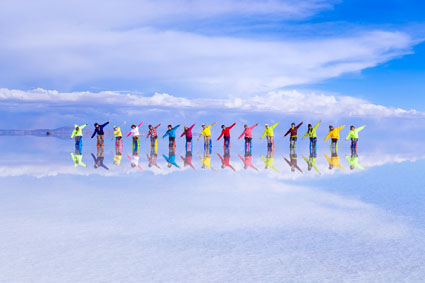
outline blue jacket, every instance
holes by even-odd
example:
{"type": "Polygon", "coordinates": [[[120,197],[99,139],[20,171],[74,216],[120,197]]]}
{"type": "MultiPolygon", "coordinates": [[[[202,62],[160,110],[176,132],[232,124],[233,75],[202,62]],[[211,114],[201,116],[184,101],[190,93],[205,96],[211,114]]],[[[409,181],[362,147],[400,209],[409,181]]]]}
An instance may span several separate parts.
{"type": "Polygon", "coordinates": [[[177,167],[178,168],[180,168],[178,164],[175,161],[175,155],[169,155],[169,157],[167,157],[167,156],[163,154],[164,159],[168,162],[166,163],[169,163],[177,167]]]}
{"type": "Polygon", "coordinates": [[[170,137],[174,137],[175,139],[176,135],[175,133],[176,129],[181,125],[178,125],[173,128],[169,130],[167,130],[167,131],[163,136],[164,139],[167,135],[170,137]]]}
{"type": "Polygon", "coordinates": [[[100,135],[104,135],[103,127],[104,128],[107,124],[108,126],[109,122],[107,122],[101,125],[97,123],[94,124],[95,128],[95,129],[91,137],[92,139],[96,134],[100,135]],[[99,125],[99,129],[95,126],[99,125]]]}

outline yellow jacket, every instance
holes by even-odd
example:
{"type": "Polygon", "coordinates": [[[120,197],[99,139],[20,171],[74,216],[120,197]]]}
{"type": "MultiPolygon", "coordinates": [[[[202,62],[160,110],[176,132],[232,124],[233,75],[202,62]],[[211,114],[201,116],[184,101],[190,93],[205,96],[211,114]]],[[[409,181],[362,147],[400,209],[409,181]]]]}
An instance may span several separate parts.
{"type": "Polygon", "coordinates": [[[334,167],[336,167],[342,170],[344,170],[344,169],[339,163],[339,156],[328,157],[326,154],[324,154],[326,159],[327,159],[328,163],[334,167]]]}
{"type": "Polygon", "coordinates": [[[201,135],[207,136],[205,137],[210,137],[211,135],[211,128],[212,126],[211,125],[206,127],[202,130],[201,135]]]}
{"type": "Polygon", "coordinates": [[[273,137],[274,135],[273,129],[280,123],[278,122],[274,124],[275,125],[270,126],[267,128],[265,130],[262,136],[261,135],[261,139],[265,137],[265,136],[269,136],[273,137]]]}
{"type": "Polygon", "coordinates": [[[339,132],[346,126],[340,126],[342,127],[335,128],[328,133],[325,139],[325,141],[328,141],[326,140],[330,138],[333,139],[339,139],[340,137],[339,132]]]}

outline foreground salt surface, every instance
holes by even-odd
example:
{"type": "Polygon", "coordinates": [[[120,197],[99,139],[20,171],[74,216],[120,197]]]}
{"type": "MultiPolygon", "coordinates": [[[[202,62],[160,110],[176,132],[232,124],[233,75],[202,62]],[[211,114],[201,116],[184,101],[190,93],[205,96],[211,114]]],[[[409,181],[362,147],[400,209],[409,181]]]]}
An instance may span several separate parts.
{"type": "MultiPolygon", "coordinates": [[[[362,195],[373,189],[369,184],[378,177],[377,173],[367,169],[354,178],[356,173],[323,177],[317,186],[285,181],[272,175],[246,171],[235,174],[227,169],[218,174],[212,171],[186,170],[179,173],[164,175],[138,173],[107,176],[96,174],[76,175],[71,172],[60,172],[54,176],[25,173],[8,175],[9,168],[58,168],[52,162],[65,156],[70,170],[75,170],[66,150],[41,139],[41,145],[35,142],[23,146],[16,141],[5,143],[14,150],[2,149],[3,159],[1,166],[4,173],[0,179],[2,205],[0,209],[0,223],[2,230],[0,237],[0,282],[327,282],[421,282],[425,274],[423,254],[425,237],[423,222],[423,208],[415,214],[402,215],[381,207],[379,202],[364,202],[362,195]],[[343,194],[348,181],[357,189],[357,196],[343,194]],[[340,180],[331,193],[325,186],[336,180],[340,180]]],[[[422,161],[411,163],[411,171],[406,171],[406,179],[425,168],[422,161]]],[[[406,188],[404,180],[392,179],[390,173],[385,185],[406,188]]],[[[377,162],[378,166],[397,166],[407,154],[401,154],[388,165],[377,162]]],[[[401,205],[410,206],[408,200],[401,205]]],[[[393,199],[393,205],[400,205],[393,199]]]]}

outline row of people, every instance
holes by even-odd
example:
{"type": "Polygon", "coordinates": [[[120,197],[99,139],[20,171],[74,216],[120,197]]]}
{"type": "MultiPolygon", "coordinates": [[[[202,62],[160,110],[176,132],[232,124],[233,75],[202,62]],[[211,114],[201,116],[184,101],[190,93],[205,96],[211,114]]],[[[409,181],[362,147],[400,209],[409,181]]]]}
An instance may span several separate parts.
{"type": "MultiPolygon", "coordinates": [[[[329,164],[329,170],[335,168],[344,169],[340,164],[340,159],[336,150],[332,148],[330,156],[323,154],[329,164]]],[[[295,148],[292,148],[288,160],[285,156],[284,159],[293,172],[297,170],[303,173],[303,171],[298,164],[298,159],[295,148]]],[[[100,168],[109,169],[104,163],[104,151],[103,147],[99,146],[96,155],[91,154],[94,161],[94,168],[100,168]]],[[[230,162],[230,148],[225,148],[223,156],[217,153],[217,155],[220,159],[223,169],[227,167],[236,171],[230,162]]],[[[212,156],[207,149],[202,157],[198,152],[198,156],[202,164],[202,168],[208,168],[216,171],[211,162],[212,156]]],[[[170,147],[168,157],[163,153],[163,157],[166,162],[168,167],[175,167],[179,168],[181,167],[177,164],[175,150],[170,147]]],[[[267,151],[266,156],[261,155],[265,165],[265,169],[270,168],[278,172],[274,164],[274,155],[273,151],[267,151]]],[[[314,151],[308,158],[302,156],[306,163],[308,171],[313,169],[320,174],[320,172],[316,165],[317,155],[314,151]]],[[[244,169],[251,168],[257,171],[259,170],[253,165],[251,152],[246,152],[243,158],[239,153],[239,157],[244,164],[244,169]]],[[[358,162],[358,155],[354,150],[349,157],[347,154],[346,157],[351,169],[357,168],[364,169],[358,162]]],[[[74,153],[70,153],[74,162],[74,166],[86,166],[83,162],[83,155],[77,148],[74,153]]],[[[156,150],[152,150],[149,156],[146,152],[146,156],[149,162],[148,166],[160,168],[157,162],[158,155],[156,150]]],[[[132,167],[136,167],[143,171],[139,163],[139,151],[133,151],[132,156],[127,155],[132,167]]],[[[181,156],[185,167],[189,166],[194,169],[196,169],[192,163],[192,151],[187,151],[185,157],[181,156]]],[[[113,165],[121,165],[122,151],[118,148],[115,153],[113,161],[113,165]]]]}
{"type": "MultiPolygon", "coordinates": [[[[308,123],[308,128],[302,139],[309,137],[310,141],[310,152],[317,151],[317,129],[321,121],[314,126],[308,123]]],[[[245,138],[245,151],[251,151],[252,147],[253,129],[259,124],[257,123],[250,127],[245,124],[244,129],[238,139],[245,138]]],[[[270,150],[274,149],[274,128],[280,123],[276,123],[271,126],[265,123],[265,130],[260,139],[267,138],[267,149],[270,150]]],[[[211,151],[212,146],[211,135],[211,128],[218,123],[216,122],[208,126],[203,123],[202,130],[198,138],[198,142],[203,135],[204,138],[204,146],[211,151]]],[[[324,140],[331,139],[331,147],[337,147],[340,136],[340,131],[346,126],[342,126],[335,128],[330,124],[328,133],[324,140]]],[[[295,148],[298,136],[298,130],[304,122],[297,125],[294,122],[283,137],[289,136],[291,148],[295,148]]],[[[345,140],[351,139],[351,150],[356,149],[360,131],[366,127],[364,125],[358,128],[351,126],[348,134],[345,140]]],[[[109,121],[103,124],[94,123],[95,128],[91,137],[97,136],[97,146],[104,146],[104,127],[108,125],[109,121]]],[[[133,149],[139,148],[140,144],[139,138],[140,134],[139,129],[143,121],[136,126],[134,123],[126,137],[133,136],[133,149]]],[[[236,124],[236,122],[229,126],[221,125],[222,130],[220,135],[217,139],[218,142],[223,136],[225,148],[230,146],[230,131],[236,124]]],[[[151,147],[157,147],[158,141],[158,135],[157,130],[161,124],[154,126],[148,125],[148,132],[146,138],[150,138],[151,143],[151,147]]],[[[173,126],[168,124],[168,130],[164,133],[163,138],[168,136],[169,140],[169,146],[175,148],[176,131],[181,125],[173,126]]],[[[71,139],[75,137],[76,148],[82,148],[82,129],[88,125],[86,124],[80,126],[76,125],[71,135],[71,139]]],[[[192,147],[192,139],[193,137],[192,130],[196,124],[189,126],[184,126],[184,129],[180,137],[186,136],[186,146],[192,147]]],[[[114,135],[116,147],[122,143],[122,128],[125,124],[125,122],[120,127],[114,126],[114,135]]]]}

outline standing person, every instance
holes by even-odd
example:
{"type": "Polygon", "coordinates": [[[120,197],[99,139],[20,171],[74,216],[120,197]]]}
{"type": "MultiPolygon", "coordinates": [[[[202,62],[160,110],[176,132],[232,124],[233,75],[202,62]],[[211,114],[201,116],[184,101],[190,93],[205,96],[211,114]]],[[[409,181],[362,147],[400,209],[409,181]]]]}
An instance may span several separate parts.
{"type": "Polygon", "coordinates": [[[316,153],[317,153],[317,135],[316,131],[318,127],[321,122],[321,119],[314,127],[310,124],[308,124],[308,129],[302,139],[306,138],[305,137],[309,136],[310,142],[310,156],[313,152],[316,153]]]}
{"type": "Polygon", "coordinates": [[[329,127],[329,131],[325,139],[326,142],[330,137],[331,139],[331,151],[333,147],[334,149],[335,147],[336,153],[338,150],[338,141],[340,137],[339,131],[340,132],[345,126],[345,125],[335,128],[331,125],[329,127]]]}
{"type": "Polygon", "coordinates": [[[195,122],[191,127],[184,126],[184,130],[180,137],[186,136],[186,144],[185,146],[186,152],[192,152],[193,147],[192,144],[192,130],[195,125],[195,122]]]}
{"type": "Polygon", "coordinates": [[[216,120],[216,122],[208,126],[204,125],[206,124],[202,124],[203,129],[200,134],[198,138],[198,142],[203,134],[204,136],[204,150],[209,150],[210,155],[212,150],[211,131],[211,127],[217,124],[218,123],[216,120]]]}
{"type": "Polygon", "coordinates": [[[104,130],[103,130],[105,126],[109,124],[109,121],[107,121],[107,122],[101,125],[97,123],[94,124],[95,128],[95,129],[91,137],[92,139],[97,133],[97,146],[104,146],[104,130]]]}
{"type": "Polygon", "coordinates": [[[81,151],[82,153],[82,135],[83,137],[82,129],[86,127],[87,126],[87,122],[86,124],[79,126],[75,124],[74,127],[74,129],[71,135],[70,139],[72,139],[75,135],[75,149],[78,149],[80,153],[81,151]]]}
{"type": "Polygon", "coordinates": [[[258,127],[258,123],[250,127],[249,128],[247,124],[244,125],[244,130],[240,136],[237,138],[239,139],[243,136],[245,135],[245,153],[253,151],[252,150],[252,131],[257,125],[258,127]]]}
{"type": "Polygon", "coordinates": [[[112,139],[116,138],[115,139],[115,146],[116,152],[118,148],[121,152],[122,150],[123,145],[122,140],[122,133],[121,128],[126,124],[125,120],[124,123],[119,127],[115,126],[113,127],[114,133],[114,137],[112,139]]]}
{"type": "Polygon", "coordinates": [[[222,130],[221,134],[220,135],[217,140],[217,141],[221,139],[222,136],[224,136],[224,146],[228,148],[229,148],[230,144],[230,129],[232,129],[236,124],[237,123],[233,123],[231,126],[227,127],[224,125],[221,126],[222,130]]]}
{"type": "Polygon", "coordinates": [[[164,139],[167,136],[169,136],[169,147],[174,149],[175,151],[175,141],[176,133],[175,133],[178,127],[179,129],[180,125],[180,124],[172,128],[172,125],[168,125],[168,129],[164,135],[163,136],[164,139]]]}
{"type": "Polygon", "coordinates": [[[354,128],[356,127],[352,125],[351,127],[350,125],[350,131],[347,136],[345,140],[348,140],[348,138],[351,138],[351,146],[350,146],[352,154],[357,152],[357,144],[359,136],[359,132],[365,128],[366,127],[365,125],[358,128],[354,128]]]}
{"type": "Polygon", "coordinates": [[[133,147],[133,151],[139,151],[140,144],[139,137],[140,135],[139,131],[139,127],[143,124],[143,120],[138,126],[134,125],[135,124],[131,125],[131,130],[128,134],[127,137],[129,137],[132,133],[133,135],[132,141],[133,147]]]}
{"type": "Polygon", "coordinates": [[[285,133],[284,137],[286,137],[289,133],[290,135],[290,148],[295,148],[296,146],[297,136],[297,132],[300,127],[303,123],[302,121],[299,125],[295,126],[295,123],[293,123],[291,124],[291,128],[285,133]]]}
{"type": "Polygon", "coordinates": [[[266,135],[267,139],[267,151],[274,151],[274,134],[273,129],[280,123],[278,122],[273,125],[269,127],[269,125],[267,124],[265,124],[265,130],[261,138],[262,140],[266,135]]]}
{"type": "Polygon", "coordinates": [[[157,135],[157,128],[162,124],[160,123],[154,127],[151,125],[148,126],[149,130],[148,134],[147,134],[146,138],[149,138],[150,135],[151,147],[151,151],[153,148],[156,153],[158,148],[157,135]]]}

